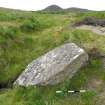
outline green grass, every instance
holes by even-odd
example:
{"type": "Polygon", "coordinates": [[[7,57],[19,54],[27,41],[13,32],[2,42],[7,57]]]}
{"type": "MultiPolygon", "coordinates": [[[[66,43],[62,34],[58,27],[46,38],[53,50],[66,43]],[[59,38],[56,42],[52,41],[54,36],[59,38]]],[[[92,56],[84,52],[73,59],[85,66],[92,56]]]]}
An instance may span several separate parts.
{"type": "MultiPolygon", "coordinates": [[[[7,87],[11,87],[13,82],[26,67],[28,63],[47,52],[56,47],[62,44],[69,42],[74,42],[84,49],[88,52],[93,48],[97,48],[102,54],[105,54],[105,36],[96,35],[96,34],[89,31],[86,31],[74,29],[70,27],[72,23],[82,19],[87,16],[95,16],[99,18],[104,17],[105,17],[103,12],[80,13],[64,13],[55,14],[47,13],[29,12],[17,11],[1,9],[0,12],[0,86],[2,87],[6,86],[7,87]]],[[[55,85],[57,86],[37,87],[30,87],[26,88],[18,87],[13,87],[15,88],[0,91],[0,105],[96,105],[95,102],[96,102],[95,98],[104,90],[105,74],[104,68],[102,66],[102,61],[99,59],[91,58],[89,61],[88,65],[80,69],[76,74],[71,80],[66,80],[61,84],[55,85]],[[55,93],[55,91],[61,89],[59,90],[76,89],[84,89],[88,90],[86,93],[82,94],[72,94],[70,95],[64,94],[58,97],[55,93]],[[95,85],[94,90],[90,88],[90,82],[95,81],[93,80],[102,81],[102,85],[93,84],[95,85]]]]}

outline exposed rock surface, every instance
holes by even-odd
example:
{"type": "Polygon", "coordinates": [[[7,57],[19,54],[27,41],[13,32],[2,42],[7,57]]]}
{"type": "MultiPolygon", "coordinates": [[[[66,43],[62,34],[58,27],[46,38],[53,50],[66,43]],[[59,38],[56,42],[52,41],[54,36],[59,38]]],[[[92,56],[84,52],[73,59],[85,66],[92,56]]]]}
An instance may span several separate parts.
{"type": "Polygon", "coordinates": [[[77,29],[88,30],[100,35],[105,35],[105,19],[100,19],[93,17],[87,17],[82,20],[73,24],[72,27],[73,25],[73,29],[75,27],[77,29]]]}
{"type": "Polygon", "coordinates": [[[99,26],[105,27],[105,19],[100,19],[93,17],[87,17],[85,18],[81,21],[74,24],[74,26],[86,25],[99,26]]]}
{"type": "Polygon", "coordinates": [[[83,25],[75,27],[77,29],[88,30],[93,32],[99,35],[104,35],[105,37],[105,27],[97,26],[86,25],[83,25]]]}
{"type": "Polygon", "coordinates": [[[50,51],[44,55],[31,62],[27,67],[26,69],[19,77],[15,82],[14,84],[17,85],[25,86],[34,85],[53,85],[61,82],[65,80],[66,79],[70,79],[78,70],[83,64],[85,64],[88,59],[88,56],[83,49],[82,49],[75,44],[73,43],[68,43],[61,46],[54,49],[55,50],[50,51]]]}

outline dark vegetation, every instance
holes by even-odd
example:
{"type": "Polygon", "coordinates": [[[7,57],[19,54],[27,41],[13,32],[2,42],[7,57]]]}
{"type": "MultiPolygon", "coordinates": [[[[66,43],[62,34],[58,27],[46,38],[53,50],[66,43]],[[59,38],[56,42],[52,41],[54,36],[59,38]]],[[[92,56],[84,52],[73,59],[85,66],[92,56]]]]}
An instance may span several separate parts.
{"type": "Polygon", "coordinates": [[[21,31],[25,32],[29,32],[38,31],[42,29],[40,21],[39,21],[36,19],[33,18],[29,19],[28,20],[26,19],[22,25],[20,27],[21,31]]]}

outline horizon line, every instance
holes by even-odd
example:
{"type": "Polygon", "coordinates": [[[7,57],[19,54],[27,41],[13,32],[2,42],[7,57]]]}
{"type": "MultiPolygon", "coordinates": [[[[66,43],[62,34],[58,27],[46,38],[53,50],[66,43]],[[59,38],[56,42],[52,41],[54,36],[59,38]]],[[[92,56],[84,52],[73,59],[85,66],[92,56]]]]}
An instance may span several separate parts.
{"type": "Polygon", "coordinates": [[[35,10],[33,9],[27,9],[15,8],[10,7],[0,6],[0,8],[9,9],[22,11],[40,11],[46,9],[47,7],[55,5],[56,6],[60,7],[61,9],[65,9],[74,8],[83,9],[91,11],[100,11],[98,12],[103,11],[105,11],[105,10],[98,10],[85,8],[77,7],[72,6],[70,7],[65,8],[56,4],[51,4],[53,5],[49,5],[44,8],[35,10]]]}

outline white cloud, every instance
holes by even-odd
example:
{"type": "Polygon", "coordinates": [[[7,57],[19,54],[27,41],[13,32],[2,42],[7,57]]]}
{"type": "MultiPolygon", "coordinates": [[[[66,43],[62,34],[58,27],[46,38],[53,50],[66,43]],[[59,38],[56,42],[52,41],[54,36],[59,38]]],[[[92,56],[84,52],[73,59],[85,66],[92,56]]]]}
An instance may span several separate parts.
{"type": "Polygon", "coordinates": [[[76,7],[89,9],[94,10],[105,10],[105,0],[0,0],[0,7],[14,8],[16,9],[31,10],[39,10],[44,8],[48,6],[49,5],[56,4],[64,8],[72,7],[76,7]]]}

